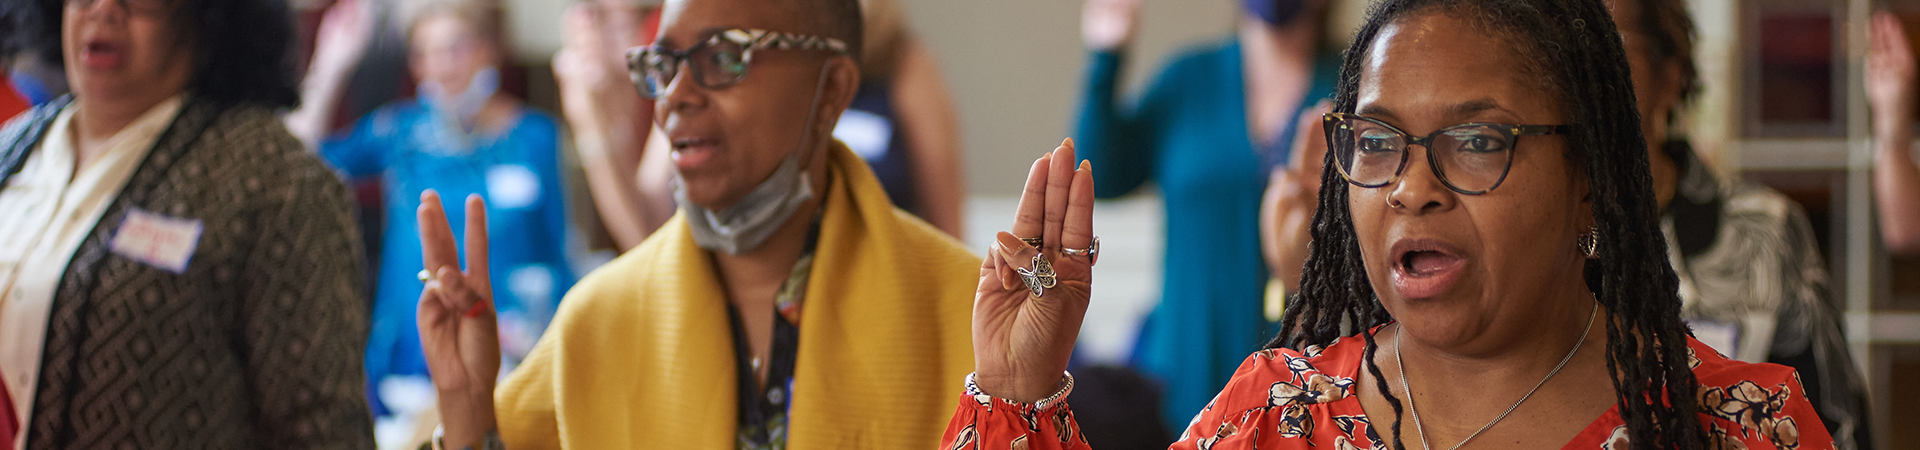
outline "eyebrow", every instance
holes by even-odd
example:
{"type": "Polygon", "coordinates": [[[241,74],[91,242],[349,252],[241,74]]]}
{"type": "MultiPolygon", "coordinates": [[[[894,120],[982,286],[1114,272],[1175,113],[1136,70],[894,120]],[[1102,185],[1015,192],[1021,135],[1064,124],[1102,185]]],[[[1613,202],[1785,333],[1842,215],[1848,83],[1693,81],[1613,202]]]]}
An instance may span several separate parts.
{"type": "MultiPolygon", "coordinates": [[[[1457,103],[1446,109],[1446,117],[1455,120],[1462,120],[1490,111],[1500,111],[1518,117],[1517,113],[1505,107],[1490,97],[1484,97],[1463,102],[1457,103]]],[[[1391,121],[1399,119],[1392,110],[1376,103],[1366,105],[1355,112],[1361,115],[1391,121]]]]}

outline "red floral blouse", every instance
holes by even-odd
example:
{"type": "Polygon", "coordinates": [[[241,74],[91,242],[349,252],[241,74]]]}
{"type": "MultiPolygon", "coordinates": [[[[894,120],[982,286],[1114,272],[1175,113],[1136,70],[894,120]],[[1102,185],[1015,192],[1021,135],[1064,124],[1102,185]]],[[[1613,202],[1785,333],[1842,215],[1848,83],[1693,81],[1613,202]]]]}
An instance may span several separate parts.
{"type": "MultiPolygon", "coordinates": [[[[1171,449],[1386,449],[1360,406],[1354,384],[1362,364],[1364,341],[1357,338],[1339,339],[1324,350],[1311,346],[1304,352],[1282,349],[1262,350],[1246,359],[1221,393],[1193,421],[1171,449]]],[[[1805,395],[1795,371],[1777,364],[1754,364],[1731,360],[1689,337],[1690,363],[1699,383],[1700,420],[1726,449],[1831,449],[1835,445],[1805,395]]],[[[1064,401],[1044,408],[981,395],[964,397],[945,432],[942,448],[951,450],[1052,449],[1089,449],[1064,401]]],[[[1566,444],[1563,449],[1626,449],[1629,434],[1617,409],[1610,409],[1566,444]]]]}

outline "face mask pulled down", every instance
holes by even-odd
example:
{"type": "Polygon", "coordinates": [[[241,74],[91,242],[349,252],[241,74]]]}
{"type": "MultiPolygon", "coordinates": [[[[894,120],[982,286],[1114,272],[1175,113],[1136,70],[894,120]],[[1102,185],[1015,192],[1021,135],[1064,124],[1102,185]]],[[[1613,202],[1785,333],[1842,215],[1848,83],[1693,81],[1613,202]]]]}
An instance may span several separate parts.
{"type": "Polygon", "coordinates": [[[716,211],[701,207],[690,201],[685,184],[676,181],[673,186],[674,195],[691,229],[696,243],[704,249],[736,255],[757,249],[782,225],[808,201],[814,198],[811,181],[800,158],[809,148],[808,144],[814,135],[813,124],[830,65],[823,65],[799,144],[795,150],[786,155],[771,175],[735,204],[722,210],[716,211]]]}
{"type": "Polygon", "coordinates": [[[470,150],[473,144],[473,130],[477,125],[478,116],[490,98],[498,91],[500,84],[500,75],[496,67],[486,67],[476,72],[463,91],[451,94],[443,84],[428,80],[418,87],[419,93],[437,125],[428,131],[433,135],[432,142],[438,143],[439,153],[460,153],[470,150]]]}

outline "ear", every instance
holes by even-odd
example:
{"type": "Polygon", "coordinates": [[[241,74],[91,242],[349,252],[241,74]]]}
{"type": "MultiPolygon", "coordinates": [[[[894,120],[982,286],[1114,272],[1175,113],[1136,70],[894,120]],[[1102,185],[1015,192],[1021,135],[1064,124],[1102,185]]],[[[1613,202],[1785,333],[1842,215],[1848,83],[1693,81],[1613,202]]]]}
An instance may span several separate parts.
{"type": "Polygon", "coordinates": [[[849,108],[857,93],[861,84],[860,66],[850,57],[833,57],[826,62],[824,86],[821,92],[821,100],[816,111],[818,118],[815,122],[821,128],[816,130],[823,136],[830,134],[842,113],[849,108]]]}

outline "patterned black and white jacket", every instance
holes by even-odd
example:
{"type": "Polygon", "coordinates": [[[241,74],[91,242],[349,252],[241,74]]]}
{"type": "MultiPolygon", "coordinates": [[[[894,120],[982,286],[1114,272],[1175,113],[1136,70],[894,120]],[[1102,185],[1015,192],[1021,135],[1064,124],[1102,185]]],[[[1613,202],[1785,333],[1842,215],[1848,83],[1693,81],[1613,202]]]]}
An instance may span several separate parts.
{"type": "MultiPolygon", "coordinates": [[[[258,449],[374,448],[361,359],[370,317],[364,298],[361,249],[346,187],[323,163],[289,135],[270,109],[199,102],[189,94],[182,109],[73,255],[53,298],[31,418],[23,425],[29,449],[104,448],[258,449]],[[205,226],[187,269],[178,275],[113,253],[108,243],[130,210],[135,208],[174,217],[199,219],[205,226]]],[[[34,109],[0,128],[0,189],[16,174],[69,100],[64,99],[34,109]]]]}

